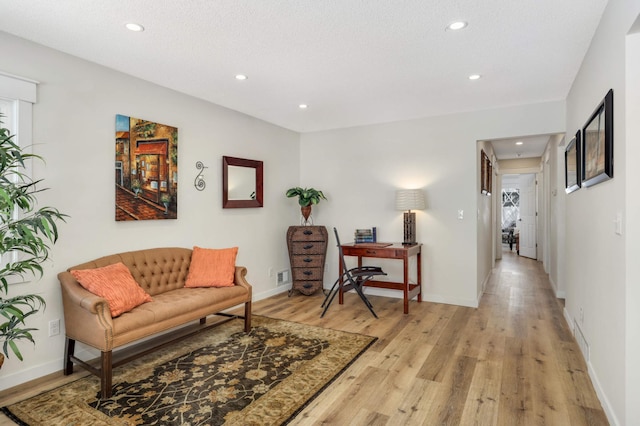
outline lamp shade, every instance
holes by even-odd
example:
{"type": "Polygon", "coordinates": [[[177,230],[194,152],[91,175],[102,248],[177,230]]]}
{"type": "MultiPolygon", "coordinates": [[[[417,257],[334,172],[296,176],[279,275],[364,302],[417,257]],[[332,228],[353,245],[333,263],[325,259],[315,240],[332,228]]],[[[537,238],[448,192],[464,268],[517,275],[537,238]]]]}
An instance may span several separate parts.
{"type": "Polygon", "coordinates": [[[411,210],[424,210],[426,206],[425,196],[423,190],[419,189],[403,189],[396,191],[396,209],[404,211],[411,210]]]}

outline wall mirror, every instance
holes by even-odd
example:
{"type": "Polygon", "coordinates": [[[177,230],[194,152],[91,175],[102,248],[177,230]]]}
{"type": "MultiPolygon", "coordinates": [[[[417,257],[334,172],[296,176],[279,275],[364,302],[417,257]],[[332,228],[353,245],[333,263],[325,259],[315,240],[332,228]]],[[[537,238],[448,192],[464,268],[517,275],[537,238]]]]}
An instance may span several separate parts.
{"type": "Polygon", "coordinates": [[[263,162],[261,161],[223,156],[223,208],[244,208],[263,207],[263,162]]]}

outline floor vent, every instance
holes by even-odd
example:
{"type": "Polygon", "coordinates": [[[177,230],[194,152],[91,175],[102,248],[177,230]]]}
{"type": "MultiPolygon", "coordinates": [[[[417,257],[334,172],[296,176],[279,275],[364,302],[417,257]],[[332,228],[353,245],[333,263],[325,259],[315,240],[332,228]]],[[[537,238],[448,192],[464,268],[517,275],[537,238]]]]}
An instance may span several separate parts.
{"type": "Polygon", "coordinates": [[[585,338],[583,333],[578,324],[574,319],[574,335],[579,346],[581,350],[586,362],[589,362],[589,347],[588,343],[585,338]]]}
{"type": "Polygon", "coordinates": [[[289,270],[284,270],[277,273],[277,285],[279,286],[284,285],[290,283],[290,275],[289,270]]]}

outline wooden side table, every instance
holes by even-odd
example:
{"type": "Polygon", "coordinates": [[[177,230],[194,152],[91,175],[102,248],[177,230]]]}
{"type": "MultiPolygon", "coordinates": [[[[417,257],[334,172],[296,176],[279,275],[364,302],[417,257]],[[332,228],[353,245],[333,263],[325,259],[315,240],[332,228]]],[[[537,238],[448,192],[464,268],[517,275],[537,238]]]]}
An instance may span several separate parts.
{"type": "MultiPolygon", "coordinates": [[[[403,290],[404,308],[404,313],[409,314],[409,301],[417,296],[417,301],[422,302],[421,281],[421,250],[422,244],[404,245],[400,243],[374,243],[370,244],[364,243],[341,244],[343,256],[354,256],[358,258],[358,267],[362,267],[362,258],[379,258],[398,259],[403,261],[404,271],[402,282],[379,281],[371,280],[366,283],[366,286],[398,290],[403,290]],[[417,261],[417,283],[409,283],[409,258],[416,255],[417,261]]],[[[342,284],[340,282],[339,303],[343,305],[343,297],[342,284]]],[[[342,258],[339,258],[339,273],[342,274],[343,269],[342,258]]]]}

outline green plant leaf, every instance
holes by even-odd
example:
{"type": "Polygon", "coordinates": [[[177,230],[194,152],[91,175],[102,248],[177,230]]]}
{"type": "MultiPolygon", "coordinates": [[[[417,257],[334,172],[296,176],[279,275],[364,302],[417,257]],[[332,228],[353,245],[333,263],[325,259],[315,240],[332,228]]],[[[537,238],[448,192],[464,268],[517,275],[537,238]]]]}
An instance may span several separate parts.
{"type": "Polygon", "coordinates": [[[20,295],[4,299],[1,294],[8,295],[10,279],[26,279],[28,275],[43,277],[43,263],[48,259],[50,247],[58,238],[57,221],[65,221],[66,216],[53,207],[44,207],[36,210],[37,201],[36,195],[48,189],[40,187],[41,180],[33,180],[24,170],[25,161],[31,159],[44,160],[40,156],[26,152],[13,141],[13,137],[7,128],[0,126],[0,256],[14,251],[19,254],[18,260],[4,263],[0,268],[0,317],[6,319],[0,326],[0,341],[3,341],[3,353],[8,358],[10,350],[21,362],[23,359],[16,342],[20,340],[25,340],[35,343],[31,332],[35,328],[24,328],[26,319],[47,306],[42,296],[32,294],[20,295]]]}

